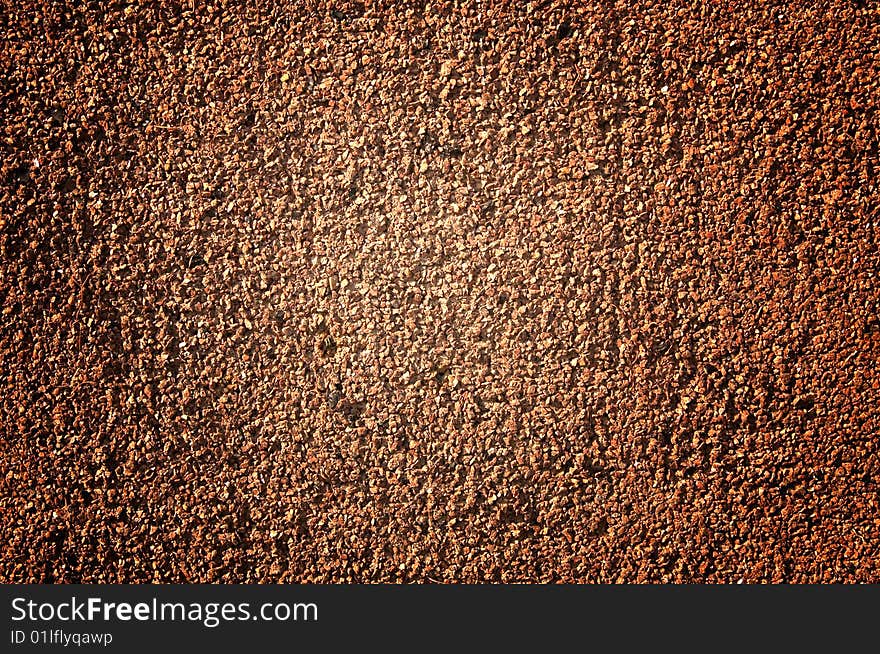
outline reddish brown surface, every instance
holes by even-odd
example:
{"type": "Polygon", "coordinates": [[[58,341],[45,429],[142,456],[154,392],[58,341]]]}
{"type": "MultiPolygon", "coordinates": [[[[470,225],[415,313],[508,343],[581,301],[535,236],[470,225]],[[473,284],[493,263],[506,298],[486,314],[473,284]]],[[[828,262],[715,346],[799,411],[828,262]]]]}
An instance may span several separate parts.
{"type": "Polygon", "coordinates": [[[878,225],[878,3],[729,3],[513,3],[467,9],[432,3],[412,8],[290,2],[274,9],[203,4],[21,3],[3,0],[0,120],[0,444],[0,581],[880,581],[878,225]]]}

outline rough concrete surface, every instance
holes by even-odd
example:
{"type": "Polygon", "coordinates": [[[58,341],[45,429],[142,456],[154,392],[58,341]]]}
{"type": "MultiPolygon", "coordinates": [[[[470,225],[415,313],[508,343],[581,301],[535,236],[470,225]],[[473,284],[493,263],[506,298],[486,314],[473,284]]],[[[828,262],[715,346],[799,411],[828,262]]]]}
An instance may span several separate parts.
{"type": "Polygon", "coordinates": [[[3,2],[0,49],[0,580],[8,582],[661,582],[880,582],[880,328],[878,172],[880,4],[872,0],[811,2],[296,2],[3,2]]]}

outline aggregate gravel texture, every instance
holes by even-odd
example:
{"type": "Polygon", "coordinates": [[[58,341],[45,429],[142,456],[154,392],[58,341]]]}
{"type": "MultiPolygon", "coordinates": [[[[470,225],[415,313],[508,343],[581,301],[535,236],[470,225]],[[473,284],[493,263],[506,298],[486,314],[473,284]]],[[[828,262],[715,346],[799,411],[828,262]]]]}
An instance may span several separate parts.
{"type": "Polygon", "coordinates": [[[425,2],[39,2],[1,1],[0,85],[0,580],[7,582],[880,582],[880,328],[878,172],[880,5],[876,2],[425,2]]]}

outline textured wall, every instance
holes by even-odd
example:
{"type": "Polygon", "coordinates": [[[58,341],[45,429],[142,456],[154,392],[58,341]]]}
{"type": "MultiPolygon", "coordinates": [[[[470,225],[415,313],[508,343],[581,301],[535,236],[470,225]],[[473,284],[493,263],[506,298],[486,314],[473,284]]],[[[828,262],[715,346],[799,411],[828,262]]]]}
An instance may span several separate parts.
{"type": "Polygon", "coordinates": [[[878,129],[880,15],[876,1],[681,3],[663,0],[610,3],[268,3],[31,3],[3,0],[0,124],[0,581],[880,581],[880,385],[878,129]]]}

